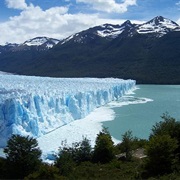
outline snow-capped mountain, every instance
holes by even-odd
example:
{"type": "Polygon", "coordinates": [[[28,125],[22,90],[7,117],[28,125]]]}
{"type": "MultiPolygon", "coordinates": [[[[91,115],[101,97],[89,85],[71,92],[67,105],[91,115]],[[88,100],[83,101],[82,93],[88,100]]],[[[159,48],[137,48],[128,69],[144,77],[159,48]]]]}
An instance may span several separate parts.
{"type": "Polygon", "coordinates": [[[158,16],[153,19],[141,25],[137,25],[136,27],[136,31],[140,34],[153,34],[158,37],[161,37],[169,32],[176,31],[180,31],[180,26],[176,23],[168,19],[161,16],[158,16]]]}
{"type": "Polygon", "coordinates": [[[132,24],[128,19],[127,21],[120,25],[104,24],[100,26],[92,27],[94,28],[89,28],[89,29],[75,34],[70,36],[62,41],[61,40],[61,44],[64,44],[70,41],[73,41],[79,43],[86,43],[93,40],[96,40],[96,38],[104,38],[108,40],[111,40],[116,38],[125,31],[128,31],[136,26],[133,24],[132,24]]]}
{"type": "Polygon", "coordinates": [[[43,37],[37,37],[32,39],[31,39],[24,42],[22,45],[33,46],[44,46],[48,48],[51,48],[58,43],[59,43],[59,40],[51,38],[43,37]]]}
{"type": "Polygon", "coordinates": [[[10,44],[12,43],[7,44],[4,46],[0,46],[0,53],[12,52],[28,50],[32,50],[33,49],[39,51],[45,51],[53,47],[58,43],[59,43],[60,40],[52,38],[44,37],[37,37],[32,39],[31,39],[24,42],[25,43],[17,44],[10,44]]]}
{"type": "Polygon", "coordinates": [[[136,79],[138,83],[172,83],[180,84],[180,53],[180,26],[171,20],[160,16],[158,16],[147,22],[142,24],[133,24],[129,21],[125,21],[123,24],[119,25],[106,24],[93,27],[70,36],[60,41],[49,38],[42,37],[29,40],[20,45],[10,44],[3,47],[0,45],[0,52],[4,51],[6,48],[8,53],[1,53],[0,56],[0,71],[12,72],[12,73],[28,75],[48,76],[59,77],[115,77],[127,79],[128,78],[136,79]],[[52,47],[50,51],[48,47],[52,47]]]}
{"type": "Polygon", "coordinates": [[[176,31],[180,31],[180,26],[176,23],[168,19],[161,16],[158,16],[145,23],[141,24],[133,24],[128,20],[124,22],[124,23],[120,25],[104,24],[100,26],[97,26],[75,34],[70,36],[62,41],[61,40],[61,44],[64,44],[70,41],[72,42],[81,43],[85,43],[89,42],[90,38],[92,40],[100,37],[101,38],[105,38],[111,40],[117,38],[118,36],[127,37],[131,37],[135,34],[150,34],[156,37],[161,37],[169,32],[176,31]]]}
{"type": "Polygon", "coordinates": [[[151,35],[155,37],[161,37],[169,32],[178,31],[180,31],[180,26],[176,23],[168,19],[161,16],[158,16],[145,23],[141,24],[133,24],[128,20],[123,23],[124,24],[118,25],[108,24],[104,24],[100,26],[96,26],[75,34],[68,37],[63,40],[61,40],[45,37],[38,37],[28,40],[21,44],[8,44],[4,46],[0,46],[0,53],[8,51],[15,51],[28,50],[32,48],[32,47],[36,47],[38,51],[47,50],[53,47],[60,42],[61,46],[62,45],[68,42],[83,43],[93,42],[100,39],[112,40],[120,36],[123,37],[131,37],[136,34],[147,34],[151,35]]]}

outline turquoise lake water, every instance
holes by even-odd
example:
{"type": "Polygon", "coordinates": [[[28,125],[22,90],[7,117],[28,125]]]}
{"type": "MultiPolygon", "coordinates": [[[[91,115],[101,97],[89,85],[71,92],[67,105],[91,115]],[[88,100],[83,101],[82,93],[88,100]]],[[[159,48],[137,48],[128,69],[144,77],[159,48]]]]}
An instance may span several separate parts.
{"type": "Polygon", "coordinates": [[[112,121],[107,121],[103,123],[103,126],[107,127],[113,137],[117,139],[121,140],[122,136],[126,131],[131,130],[133,133],[133,135],[139,138],[143,138],[147,139],[151,131],[152,126],[157,122],[162,121],[161,117],[164,113],[168,112],[170,116],[175,118],[180,122],[180,85],[138,85],[134,93],[126,96],[120,101],[116,104],[111,104],[108,106],[112,107],[115,112],[115,119],[112,121]]]}

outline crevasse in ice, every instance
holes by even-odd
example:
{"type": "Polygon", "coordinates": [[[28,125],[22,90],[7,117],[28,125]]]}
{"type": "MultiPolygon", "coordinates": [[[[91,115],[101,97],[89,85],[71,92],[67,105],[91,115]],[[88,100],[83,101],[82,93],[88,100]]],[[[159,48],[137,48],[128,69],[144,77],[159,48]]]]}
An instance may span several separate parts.
{"type": "Polygon", "coordinates": [[[133,80],[126,80],[110,78],[99,79],[97,78],[59,78],[37,77],[10,75],[0,75],[0,147],[4,147],[9,137],[13,134],[29,135],[37,137],[50,132],[58,128],[75,120],[83,118],[96,108],[108,103],[109,102],[117,100],[128,91],[134,87],[136,82],[133,80]]]}

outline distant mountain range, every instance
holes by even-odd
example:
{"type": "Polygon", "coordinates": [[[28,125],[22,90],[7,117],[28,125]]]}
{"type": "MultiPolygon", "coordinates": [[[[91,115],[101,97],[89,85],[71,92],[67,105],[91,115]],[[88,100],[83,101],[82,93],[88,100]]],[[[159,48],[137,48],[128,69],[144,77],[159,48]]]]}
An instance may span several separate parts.
{"type": "Polygon", "coordinates": [[[60,40],[44,37],[38,37],[27,41],[22,44],[8,44],[4,46],[0,46],[0,71],[5,71],[19,74],[58,77],[114,77],[127,79],[128,78],[135,79],[138,83],[171,84],[180,84],[180,26],[174,22],[161,16],[158,16],[147,22],[142,24],[132,24],[129,20],[120,25],[105,24],[101,26],[96,26],[75,34],[62,40],[60,40]]]}
{"type": "Polygon", "coordinates": [[[59,43],[60,41],[61,40],[45,37],[38,37],[28,40],[21,44],[10,44],[12,43],[7,44],[4,46],[0,46],[0,52],[2,55],[2,53],[22,51],[34,50],[39,51],[45,51],[51,48],[55,45],[59,43]]]}

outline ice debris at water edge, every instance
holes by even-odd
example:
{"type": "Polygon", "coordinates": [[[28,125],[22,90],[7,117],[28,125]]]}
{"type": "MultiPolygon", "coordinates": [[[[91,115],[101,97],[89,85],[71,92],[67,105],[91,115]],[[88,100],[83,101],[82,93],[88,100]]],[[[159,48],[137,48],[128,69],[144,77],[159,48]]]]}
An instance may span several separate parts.
{"type": "Polygon", "coordinates": [[[13,134],[30,135],[36,137],[38,137],[44,134],[48,133],[57,128],[67,124],[75,120],[83,118],[86,116],[96,108],[106,104],[112,101],[116,101],[123,95],[134,87],[136,82],[133,80],[126,80],[110,78],[98,79],[100,78],[59,78],[37,77],[10,75],[0,75],[0,147],[4,147],[8,138],[13,134]]]}

